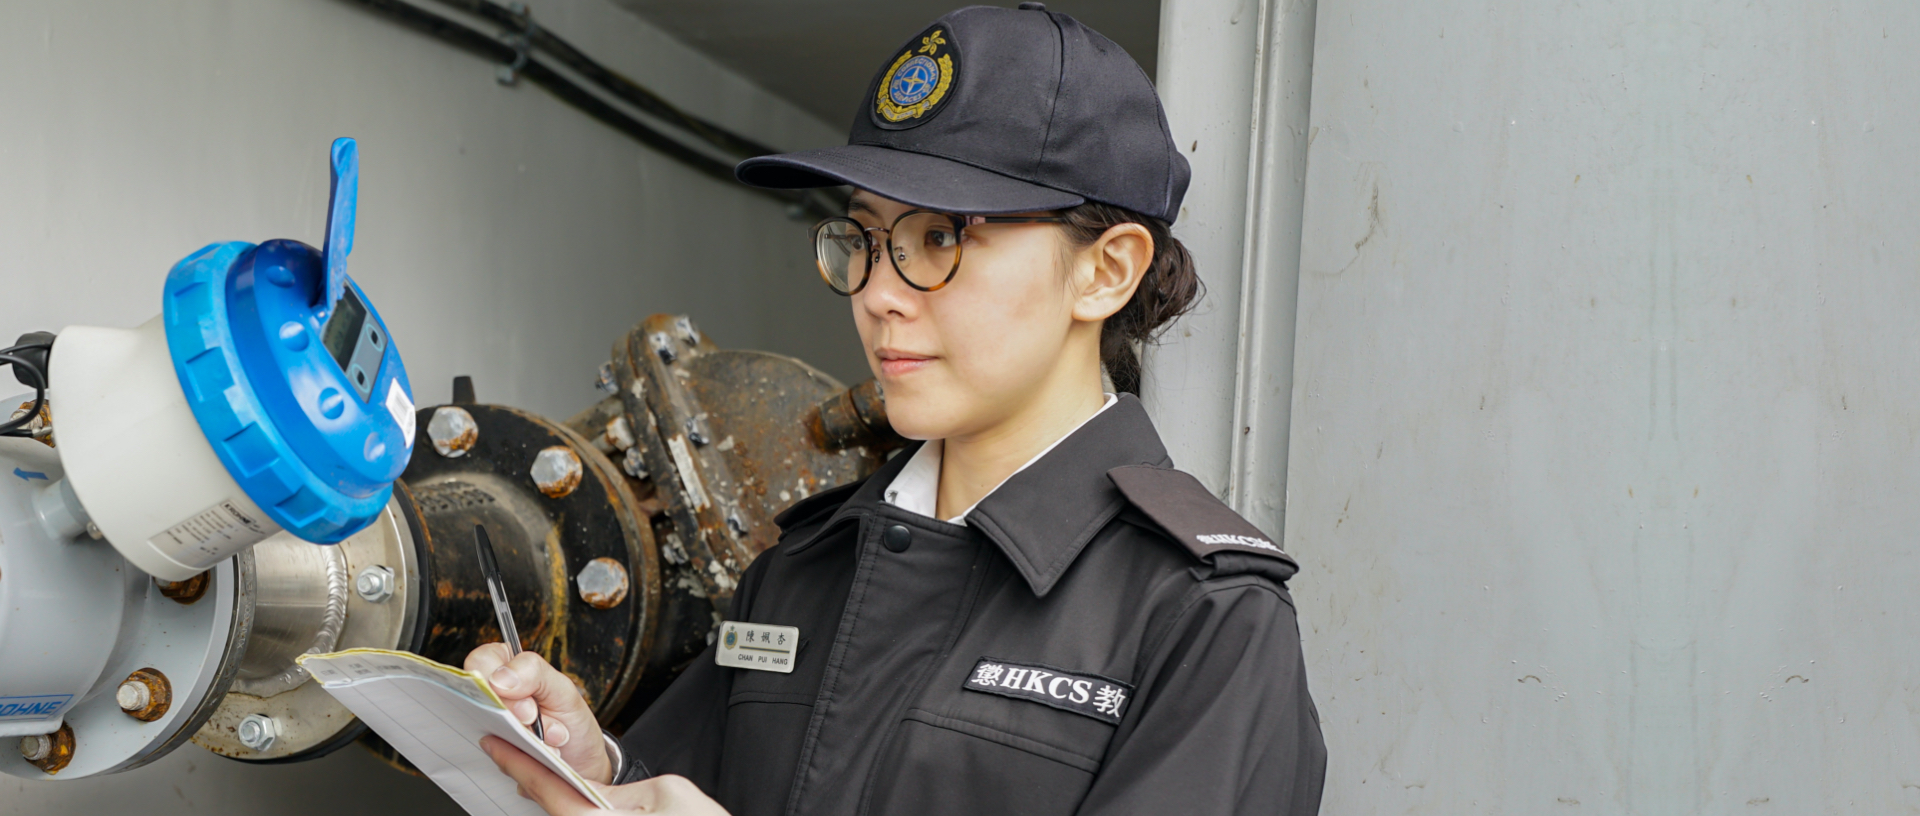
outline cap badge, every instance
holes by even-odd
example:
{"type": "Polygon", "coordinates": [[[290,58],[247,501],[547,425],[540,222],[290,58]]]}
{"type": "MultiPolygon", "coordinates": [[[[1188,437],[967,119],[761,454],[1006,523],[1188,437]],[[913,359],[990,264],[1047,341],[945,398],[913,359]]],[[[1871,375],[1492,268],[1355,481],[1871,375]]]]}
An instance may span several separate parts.
{"type": "Polygon", "coordinates": [[[942,29],[935,27],[919,38],[917,46],[910,45],[890,66],[880,82],[876,97],[876,114],[887,123],[898,123],[920,118],[934,111],[947,98],[955,75],[957,51],[950,46],[942,29]]]}

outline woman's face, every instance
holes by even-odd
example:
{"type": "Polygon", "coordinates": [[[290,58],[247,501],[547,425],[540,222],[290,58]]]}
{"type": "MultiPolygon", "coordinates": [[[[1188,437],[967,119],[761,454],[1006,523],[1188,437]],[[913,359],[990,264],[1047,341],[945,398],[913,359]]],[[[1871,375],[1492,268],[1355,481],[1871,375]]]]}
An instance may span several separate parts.
{"type": "MultiPolygon", "coordinates": [[[[965,228],[959,270],[946,286],[930,293],[913,289],[899,276],[881,248],[864,289],[849,298],[870,367],[883,387],[890,421],[896,431],[913,440],[960,437],[996,426],[1015,414],[1059,376],[1069,333],[1075,326],[1073,289],[1060,269],[1064,240],[1056,224],[978,224],[965,228]]],[[[912,207],[862,191],[853,196],[849,215],[867,228],[886,228],[912,207]]]]}

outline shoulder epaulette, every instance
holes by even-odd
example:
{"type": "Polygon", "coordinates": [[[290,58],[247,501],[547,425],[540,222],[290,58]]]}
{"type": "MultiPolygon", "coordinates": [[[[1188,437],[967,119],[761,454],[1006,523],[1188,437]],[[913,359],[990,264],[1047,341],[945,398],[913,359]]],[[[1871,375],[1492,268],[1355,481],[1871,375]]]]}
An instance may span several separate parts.
{"type": "Polygon", "coordinates": [[[1220,500],[1191,474],[1171,468],[1138,465],[1113,468],[1107,474],[1130,503],[1203,561],[1220,552],[1239,552],[1281,559],[1296,567],[1297,563],[1261,531],[1220,500]]]}

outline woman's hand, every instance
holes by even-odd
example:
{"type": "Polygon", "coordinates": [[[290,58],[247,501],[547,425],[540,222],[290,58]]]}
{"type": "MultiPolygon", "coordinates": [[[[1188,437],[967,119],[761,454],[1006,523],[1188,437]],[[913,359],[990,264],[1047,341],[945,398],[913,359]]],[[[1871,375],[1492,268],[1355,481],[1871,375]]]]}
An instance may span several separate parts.
{"type": "Polygon", "coordinates": [[[489,643],[476,648],[465,659],[465,669],[485,677],[495,692],[523,725],[532,723],[536,715],[541,718],[545,742],[558,750],[562,758],[583,777],[599,782],[611,782],[616,769],[612,768],[598,723],[590,707],[573,681],[547,663],[541,655],[527,650],[512,656],[503,643],[489,643]]]}
{"type": "MultiPolygon", "coordinates": [[[[517,748],[500,739],[489,736],[482,739],[481,746],[506,774],[516,781],[521,795],[537,803],[551,816],[583,816],[606,813],[577,792],[565,781],[517,748]]],[[[684,777],[668,775],[619,786],[594,785],[598,792],[623,813],[632,812],[670,816],[727,816],[726,811],[684,777]]]]}

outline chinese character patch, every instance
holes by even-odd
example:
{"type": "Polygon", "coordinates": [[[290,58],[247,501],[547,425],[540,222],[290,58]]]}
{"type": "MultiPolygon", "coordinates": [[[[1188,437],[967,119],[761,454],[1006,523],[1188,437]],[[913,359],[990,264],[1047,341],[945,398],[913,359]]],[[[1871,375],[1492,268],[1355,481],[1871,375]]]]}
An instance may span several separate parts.
{"type": "Polygon", "coordinates": [[[1032,701],[1091,717],[1112,724],[1119,724],[1135,690],[1126,683],[1095,675],[1070,672],[1043,666],[1015,663],[983,656],[976,664],[963,685],[964,689],[1032,701]]]}

